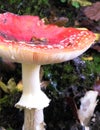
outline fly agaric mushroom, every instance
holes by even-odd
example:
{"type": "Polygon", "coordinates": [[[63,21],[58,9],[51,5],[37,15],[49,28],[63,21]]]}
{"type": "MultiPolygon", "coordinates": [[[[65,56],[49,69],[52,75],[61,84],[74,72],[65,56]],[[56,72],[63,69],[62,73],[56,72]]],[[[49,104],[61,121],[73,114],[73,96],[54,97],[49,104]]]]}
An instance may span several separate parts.
{"type": "MultiPolygon", "coordinates": [[[[35,115],[34,112],[41,110],[45,107],[48,106],[50,100],[47,97],[41,90],[40,87],[39,74],[40,66],[43,65],[47,64],[58,63],[70,60],[80,55],[88,49],[94,41],[95,39],[95,35],[91,32],[87,30],[80,30],[73,28],[58,27],[55,25],[45,25],[43,21],[38,18],[40,17],[27,15],[21,16],[17,15],[7,12],[8,13],[0,14],[0,55],[3,59],[8,60],[12,62],[17,62],[22,64],[22,75],[23,89],[23,93],[21,97],[19,102],[16,105],[17,107],[25,109],[24,130],[36,130],[38,129],[36,125],[36,124],[32,122],[37,122],[37,119],[32,115],[35,115]]],[[[43,128],[39,128],[41,130],[45,129],[43,128]]]]}

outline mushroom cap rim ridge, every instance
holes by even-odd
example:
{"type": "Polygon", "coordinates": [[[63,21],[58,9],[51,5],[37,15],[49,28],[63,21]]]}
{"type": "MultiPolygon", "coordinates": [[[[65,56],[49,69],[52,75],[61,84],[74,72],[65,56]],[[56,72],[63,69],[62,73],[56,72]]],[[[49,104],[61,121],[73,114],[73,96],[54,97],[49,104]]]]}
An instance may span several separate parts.
{"type": "Polygon", "coordinates": [[[91,41],[91,44],[87,44],[86,47],[82,48],[80,46],[77,50],[77,46],[76,48],[67,49],[65,48],[57,49],[53,49],[55,50],[51,49],[50,50],[45,49],[41,48],[43,49],[38,48],[40,49],[35,48],[33,49],[28,49],[30,48],[26,49],[26,45],[27,46],[32,47],[33,45],[29,46],[31,45],[24,43],[26,42],[19,42],[21,46],[24,46],[25,48],[22,49],[15,41],[4,40],[6,44],[2,43],[2,41],[0,41],[0,56],[4,59],[6,59],[12,62],[25,63],[32,63],[41,65],[48,64],[58,63],[74,59],[75,58],[83,53],[90,47],[92,43],[91,41]],[[11,45],[8,45],[8,41],[9,43],[11,45]],[[6,45],[7,43],[7,47],[6,45]]]}

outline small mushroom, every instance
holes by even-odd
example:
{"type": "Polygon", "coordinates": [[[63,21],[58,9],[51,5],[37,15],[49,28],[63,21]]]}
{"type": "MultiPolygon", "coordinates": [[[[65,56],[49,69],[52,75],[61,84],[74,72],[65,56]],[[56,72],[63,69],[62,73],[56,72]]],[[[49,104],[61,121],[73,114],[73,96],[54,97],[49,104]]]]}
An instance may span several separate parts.
{"type": "Polygon", "coordinates": [[[86,92],[85,96],[80,99],[81,105],[80,104],[80,109],[77,111],[78,115],[81,125],[85,126],[87,128],[84,130],[87,130],[89,122],[90,122],[91,117],[92,117],[96,106],[98,101],[97,99],[98,95],[98,92],[96,91],[90,90],[86,92]]]}
{"type": "Polygon", "coordinates": [[[49,64],[58,63],[70,60],[80,55],[86,51],[91,45],[94,41],[95,39],[95,35],[91,32],[88,30],[79,30],[71,27],[67,28],[63,27],[58,27],[55,25],[45,25],[42,20],[40,20],[38,16],[34,16],[24,15],[22,16],[7,12],[8,13],[0,14],[0,55],[4,60],[8,60],[12,62],[17,62],[22,64],[22,72],[23,92],[19,102],[15,106],[21,109],[24,109],[25,113],[24,124],[24,130],[39,130],[37,129],[43,130],[44,128],[45,127],[41,127],[41,121],[39,120],[43,120],[43,110],[41,115],[41,110],[49,105],[50,99],[41,91],[40,84],[39,76],[40,66],[42,65],[49,64]],[[39,112],[41,116],[42,114],[42,119],[40,119],[39,112]],[[40,124],[36,123],[40,121],[40,124]]]}

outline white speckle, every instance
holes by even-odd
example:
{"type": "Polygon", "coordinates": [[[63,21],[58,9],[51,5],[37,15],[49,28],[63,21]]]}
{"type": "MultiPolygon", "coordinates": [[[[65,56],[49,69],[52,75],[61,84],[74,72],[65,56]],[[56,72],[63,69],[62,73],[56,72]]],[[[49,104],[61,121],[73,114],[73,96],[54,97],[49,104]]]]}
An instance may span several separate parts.
{"type": "Polygon", "coordinates": [[[25,44],[27,42],[21,41],[18,43],[25,44]]]}
{"type": "Polygon", "coordinates": [[[67,42],[68,40],[68,38],[63,39],[65,40],[60,41],[61,44],[67,42]]]}
{"type": "Polygon", "coordinates": [[[52,49],[53,47],[54,46],[48,45],[47,44],[47,48],[52,49]]]}
{"type": "Polygon", "coordinates": [[[60,44],[59,49],[63,49],[65,47],[61,45],[60,44]]]}
{"type": "Polygon", "coordinates": [[[37,26],[41,26],[43,22],[44,21],[38,21],[37,24],[37,26]]]}
{"type": "Polygon", "coordinates": [[[13,41],[7,40],[3,40],[6,42],[11,42],[13,41]]]}

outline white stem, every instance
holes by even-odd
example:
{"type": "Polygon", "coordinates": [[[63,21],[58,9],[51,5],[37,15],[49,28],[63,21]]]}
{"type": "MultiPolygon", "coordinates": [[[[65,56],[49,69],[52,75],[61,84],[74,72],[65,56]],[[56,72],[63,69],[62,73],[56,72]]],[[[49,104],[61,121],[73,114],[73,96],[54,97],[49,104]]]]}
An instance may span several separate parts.
{"type": "Polygon", "coordinates": [[[44,127],[45,126],[44,119],[43,109],[39,110],[35,110],[35,116],[34,114],[35,117],[34,126],[36,126],[35,129],[38,130],[45,130],[44,127]]]}
{"type": "Polygon", "coordinates": [[[30,64],[22,64],[22,73],[23,89],[23,93],[20,100],[16,105],[16,107],[22,108],[26,108],[25,107],[30,109],[34,108],[39,109],[43,109],[43,108],[48,106],[50,101],[46,95],[41,91],[40,84],[39,73],[40,69],[40,65],[30,64]]]}
{"type": "Polygon", "coordinates": [[[21,110],[23,107],[24,111],[24,128],[22,129],[27,130],[45,130],[44,127],[44,121],[43,112],[43,108],[48,106],[50,101],[46,95],[41,91],[40,84],[39,73],[40,69],[40,65],[30,64],[22,64],[22,74],[23,88],[23,92],[19,102],[16,105],[16,107],[20,108],[21,110]]]}
{"type": "Polygon", "coordinates": [[[23,130],[45,130],[44,125],[45,127],[44,119],[43,110],[38,110],[34,109],[28,110],[30,109],[25,109],[24,113],[25,113],[24,119],[24,123],[23,130]]]}
{"type": "Polygon", "coordinates": [[[39,77],[40,65],[36,65],[32,64],[34,65],[28,64],[22,64],[22,73],[23,85],[24,87],[23,92],[25,95],[29,95],[29,94],[33,95],[39,92],[40,90],[41,92],[40,87],[40,81],[39,77]]]}

